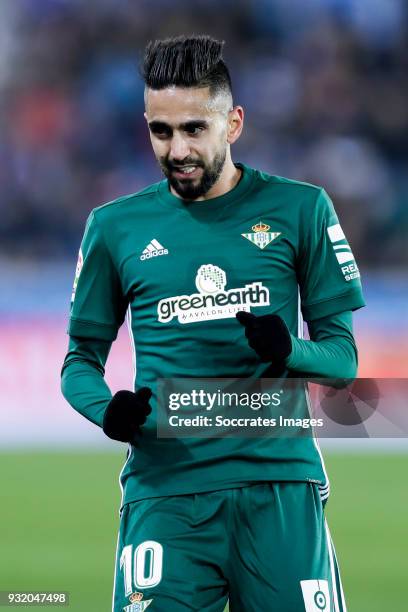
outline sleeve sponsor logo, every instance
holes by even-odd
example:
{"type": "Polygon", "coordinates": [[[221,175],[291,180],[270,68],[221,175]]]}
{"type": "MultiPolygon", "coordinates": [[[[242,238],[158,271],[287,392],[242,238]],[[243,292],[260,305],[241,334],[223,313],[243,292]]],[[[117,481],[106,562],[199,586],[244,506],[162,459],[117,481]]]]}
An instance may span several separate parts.
{"type": "Polygon", "coordinates": [[[351,249],[347,242],[345,235],[339,223],[333,225],[328,227],[327,232],[331,243],[335,252],[336,257],[339,264],[345,280],[349,281],[355,278],[359,278],[360,274],[351,249]],[[342,265],[348,262],[354,262],[346,266],[342,265]]]}
{"type": "Polygon", "coordinates": [[[331,226],[330,225],[327,229],[328,234],[331,242],[333,243],[337,242],[341,240],[346,240],[345,235],[339,223],[331,226]]]}

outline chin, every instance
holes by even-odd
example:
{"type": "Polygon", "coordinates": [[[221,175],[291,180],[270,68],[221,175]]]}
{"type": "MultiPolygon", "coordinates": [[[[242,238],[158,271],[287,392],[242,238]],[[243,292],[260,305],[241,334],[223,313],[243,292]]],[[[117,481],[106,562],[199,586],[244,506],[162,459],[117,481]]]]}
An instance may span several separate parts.
{"type": "Polygon", "coordinates": [[[182,179],[184,180],[172,183],[172,186],[177,193],[182,197],[186,199],[194,199],[204,194],[200,188],[200,183],[195,182],[198,179],[182,179]]]}

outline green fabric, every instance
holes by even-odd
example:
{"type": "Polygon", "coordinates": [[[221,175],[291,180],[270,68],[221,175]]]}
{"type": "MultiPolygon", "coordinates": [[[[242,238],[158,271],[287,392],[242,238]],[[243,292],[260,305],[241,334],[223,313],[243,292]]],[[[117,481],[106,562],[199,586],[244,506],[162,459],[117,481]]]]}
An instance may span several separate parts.
{"type": "Polygon", "coordinates": [[[115,340],[118,330],[124,320],[128,302],[122,291],[121,282],[113,261],[107,248],[102,230],[93,211],[88,218],[80,251],[71,305],[72,310],[69,322],[68,333],[82,337],[88,337],[103,340],[115,340]],[[84,261],[79,270],[80,261],[84,261]]]}
{"type": "Polygon", "coordinates": [[[105,367],[112,343],[107,341],[84,338],[70,337],[68,350],[61,373],[61,391],[70,404],[74,408],[90,421],[102,428],[104,411],[112,396],[111,392],[104,379],[105,367]]]}
{"type": "Polygon", "coordinates": [[[190,495],[144,500],[125,505],[122,512],[117,551],[113,612],[128,610],[132,593],[143,593],[142,603],[151,601],[151,609],[185,612],[196,610],[202,612],[222,612],[228,596],[231,610],[250,612],[270,611],[331,610],[345,612],[339,586],[331,581],[339,573],[317,486],[309,483],[268,483],[197,495],[190,495]],[[320,607],[316,607],[316,595],[320,607]]]}
{"type": "MultiPolygon", "coordinates": [[[[234,316],[238,310],[248,310],[257,315],[276,313],[283,318],[292,336],[299,337],[303,323],[300,311],[312,325],[318,319],[357,309],[364,305],[358,270],[328,195],[319,187],[266,174],[237,163],[244,173],[235,188],[224,195],[209,201],[187,203],[171,194],[166,180],[151,186],[139,193],[121,198],[93,210],[88,220],[79,255],[69,326],[70,347],[63,373],[63,392],[72,405],[95,423],[101,424],[103,409],[110,397],[109,391],[101,381],[104,358],[127,313],[136,356],[135,389],[145,385],[153,390],[152,412],[137,443],[129,447],[128,459],[121,474],[123,503],[143,498],[222,489],[261,480],[298,480],[320,482],[323,492],[327,492],[327,480],[318,450],[312,438],[302,439],[157,439],[155,417],[156,386],[158,378],[262,378],[270,375],[270,364],[263,363],[248,345],[244,332],[234,316]],[[86,341],[99,341],[99,357],[83,358],[86,341]],[[83,344],[78,355],[76,343],[83,344]]],[[[348,349],[337,349],[331,344],[326,346],[337,371],[346,377],[354,367],[338,357],[348,349]]],[[[301,345],[294,341],[293,367],[308,365],[301,345]]],[[[307,413],[307,402],[303,391],[296,399],[300,413],[307,413]]],[[[316,359],[324,361],[324,354],[309,343],[316,359]]],[[[349,342],[342,331],[340,343],[349,342]]]]}
{"type": "Polygon", "coordinates": [[[352,331],[352,313],[348,311],[309,322],[308,327],[311,340],[303,340],[292,335],[292,352],[286,360],[286,364],[289,369],[305,377],[311,376],[325,378],[355,378],[357,371],[357,350],[352,331]]]}
{"type": "MultiPolygon", "coordinates": [[[[357,366],[357,351],[352,332],[352,312],[345,312],[309,323],[310,340],[298,339],[292,335],[292,353],[286,361],[287,367],[299,376],[313,376],[317,378],[355,378],[357,366]]],[[[103,378],[105,366],[112,342],[109,342],[71,336],[69,340],[69,349],[64,362],[62,377],[62,390],[65,397],[74,408],[89,420],[102,427],[103,412],[111,397],[111,393],[103,378]]]]}

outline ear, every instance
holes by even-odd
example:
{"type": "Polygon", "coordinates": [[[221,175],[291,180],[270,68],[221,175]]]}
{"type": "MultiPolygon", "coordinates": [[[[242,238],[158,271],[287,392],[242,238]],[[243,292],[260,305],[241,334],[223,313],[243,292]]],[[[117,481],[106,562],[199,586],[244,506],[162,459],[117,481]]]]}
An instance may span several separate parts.
{"type": "Polygon", "coordinates": [[[229,113],[228,120],[227,142],[232,145],[239,137],[243,129],[244,115],[244,111],[242,106],[235,106],[229,113]]]}

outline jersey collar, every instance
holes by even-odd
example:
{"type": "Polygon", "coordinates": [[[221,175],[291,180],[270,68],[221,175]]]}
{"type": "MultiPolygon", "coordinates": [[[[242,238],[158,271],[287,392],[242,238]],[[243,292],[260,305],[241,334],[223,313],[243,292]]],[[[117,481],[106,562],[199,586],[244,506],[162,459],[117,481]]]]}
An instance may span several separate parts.
{"type": "Polygon", "coordinates": [[[168,180],[160,181],[158,191],[159,196],[165,203],[184,210],[196,210],[200,209],[200,212],[211,212],[223,207],[233,201],[239,199],[249,191],[255,181],[256,171],[242,163],[236,162],[234,165],[238,168],[242,169],[242,174],[240,179],[235,187],[223,195],[206,200],[196,201],[187,201],[174,195],[170,190],[168,180]]]}

